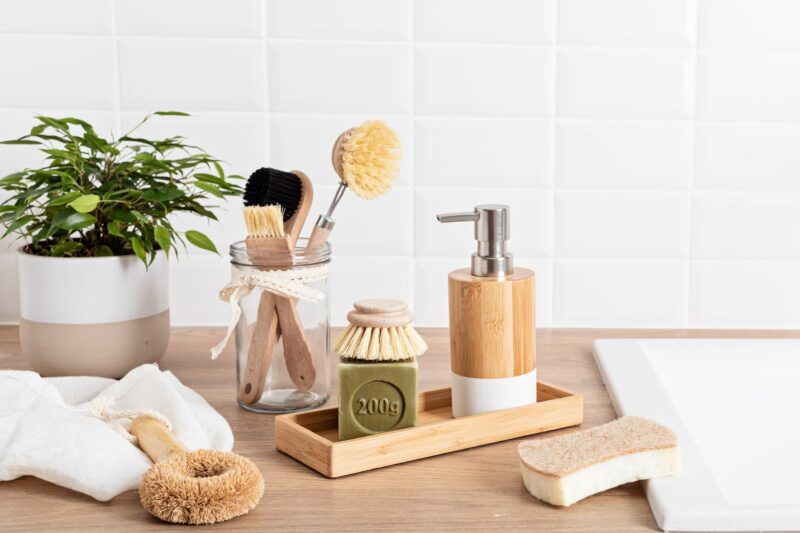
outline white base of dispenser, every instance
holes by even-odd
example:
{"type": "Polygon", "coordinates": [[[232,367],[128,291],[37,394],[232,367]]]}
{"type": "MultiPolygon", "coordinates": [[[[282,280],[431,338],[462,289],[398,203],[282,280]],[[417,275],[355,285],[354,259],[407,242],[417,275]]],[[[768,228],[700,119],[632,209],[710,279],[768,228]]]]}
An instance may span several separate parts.
{"type": "Polygon", "coordinates": [[[455,418],[526,405],[534,404],[537,400],[536,390],[537,391],[536,368],[529,373],[509,378],[474,378],[464,377],[451,372],[452,386],[452,411],[455,418]]]}

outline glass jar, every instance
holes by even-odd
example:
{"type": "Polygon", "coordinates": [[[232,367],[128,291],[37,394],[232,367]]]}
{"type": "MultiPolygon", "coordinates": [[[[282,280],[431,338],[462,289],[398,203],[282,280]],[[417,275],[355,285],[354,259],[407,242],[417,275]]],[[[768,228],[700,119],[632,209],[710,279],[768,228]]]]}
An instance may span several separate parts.
{"type": "Polygon", "coordinates": [[[256,278],[251,291],[240,299],[238,303],[241,315],[235,329],[238,404],[248,411],[264,413],[286,413],[320,406],[330,398],[330,376],[327,356],[329,349],[329,291],[327,269],[331,259],[331,247],[329,243],[307,251],[307,239],[300,238],[293,252],[264,252],[248,250],[244,241],[233,243],[230,248],[232,275],[256,278]],[[286,299],[278,305],[272,306],[281,297],[263,288],[265,279],[271,279],[272,274],[293,276],[295,282],[302,283],[305,296],[286,299]],[[310,363],[315,374],[309,379],[289,366],[308,369],[310,363]],[[299,329],[279,326],[293,324],[299,322],[299,329]],[[299,363],[297,353],[305,354],[299,363]],[[287,358],[286,343],[290,352],[287,358]]]}

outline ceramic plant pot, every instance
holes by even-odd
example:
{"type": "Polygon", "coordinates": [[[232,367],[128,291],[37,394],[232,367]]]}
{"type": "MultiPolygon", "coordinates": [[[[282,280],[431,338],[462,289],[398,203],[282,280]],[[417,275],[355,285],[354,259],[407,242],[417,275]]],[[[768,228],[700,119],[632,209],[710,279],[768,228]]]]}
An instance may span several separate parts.
{"type": "Polygon", "coordinates": [[[170,334],[168,275],[168,260],[161,251],[149,269],[134,255],[96,258],[58,258],[38,256],[18,251],[18,276],[20,307],[20,341],[23,353],[35,371],[47,376],[84,375],[119,377],[140,364],[158,361],[165,354],[170,334]]]}

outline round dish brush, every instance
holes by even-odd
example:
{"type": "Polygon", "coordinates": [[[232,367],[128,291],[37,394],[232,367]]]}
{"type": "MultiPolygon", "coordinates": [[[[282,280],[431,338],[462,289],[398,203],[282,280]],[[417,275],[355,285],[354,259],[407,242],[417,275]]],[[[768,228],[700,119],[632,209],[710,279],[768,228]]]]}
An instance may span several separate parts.
{"type": "Polygon", "coordinates": [[[380,299],[361,300],[354,303],[354,309],[348,313],[347,318],[350,323],[334,344],[334,351],[343,358],[373,361],[395,361],[412,359],[423,354],[428,348],[426,343],[411,325],[413,316],[403,301],[380,299]]]}
{"type": "Polygon", "coordinates": [[[351,188],[356,195],[367,200],[373,199],[387,192],[396,180],[399,169],[400,151],[400,143],[397,134],[381,121],[368,121],[361,125],[347,130],[337,138],[332,151],[332,162],[334,169],[340,178],[339,186],[326,213],[318,218],[309,240],[309,248],[319,246],[326,242],[335,223],[332,216],[346,189],[351,188]]]}
{"type": "Polygon", "coordinates": [[[140,501],[145,509],[158,518],[167,522],[198,525],[220,522],[245,514],[257,505],[264,493],[264,480],[258,468],[249,460],[234,453],[209,450],[187,451],[162,422],[151,417],[142,415],[134,419],[129,430],[132,435],[136,436],[142,449],[154,463],[144,475],[139,491],[140,501]]]}

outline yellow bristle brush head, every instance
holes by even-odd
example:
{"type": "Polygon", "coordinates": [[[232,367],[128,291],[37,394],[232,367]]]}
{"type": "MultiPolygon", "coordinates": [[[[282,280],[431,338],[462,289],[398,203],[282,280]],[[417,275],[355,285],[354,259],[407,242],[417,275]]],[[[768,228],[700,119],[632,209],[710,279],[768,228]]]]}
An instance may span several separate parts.
{"type": "Polygon", "coordinates": [[[249,238],[263,238],[284,237],[284,220],[283,222],[284,210],[280,205],[268,205],[266,206],[252,206],[244,207],[243,213],[249,238]]]}
{"type": "Polygon", "coordinates": [[[356,195],[364,199],[373,199],[387,192],[392,186],[399,172],[400,142],[397,134],[384,123],[377,121],[368,121],[357,127],[349,129],[338,137],[333,149],[332,158],[334,168],[341,179],[356,195]]]}
{"type": "Polygon", "coordinates": [[[395,300],[376,300],[355,301],[353,311],[348,313],[349,326],[334,343],[334,352],[344,358],[371,361],[396,361],[409,360],[422,355],[427,349],[427,344],[411,325],[413,317],[403,302],[395,300]]]}

